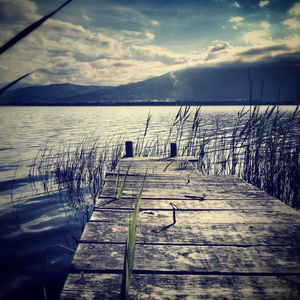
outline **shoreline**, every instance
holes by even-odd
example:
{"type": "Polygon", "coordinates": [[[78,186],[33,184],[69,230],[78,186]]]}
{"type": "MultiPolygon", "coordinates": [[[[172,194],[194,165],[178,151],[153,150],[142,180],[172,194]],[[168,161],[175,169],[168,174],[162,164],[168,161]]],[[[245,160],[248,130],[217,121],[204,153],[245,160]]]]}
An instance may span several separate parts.
{"type": "Polygon", "coordinates": [[[242,101],[233,103],[225,101],[221,101],[217,103],[213,102],[179,102],[181,101],[173,102],[154,102],[148,101],[150,102],[128,102],[122,103],[124,102],[108,103],[50,103],[31,103],[25,104],[27,103],[13,104],[0,104],[0,107],[19,106],[32,106],[30,107],[39,106],[121,106],[179,106],[251,106],[272,106],[276,105],[283,106],[283,105],[290,106],[295,106],[300,105],[297,101],[293,102],[279,102],[273,103],[275,102],[257,103],[258,102],[246,103],[242,101]]]}

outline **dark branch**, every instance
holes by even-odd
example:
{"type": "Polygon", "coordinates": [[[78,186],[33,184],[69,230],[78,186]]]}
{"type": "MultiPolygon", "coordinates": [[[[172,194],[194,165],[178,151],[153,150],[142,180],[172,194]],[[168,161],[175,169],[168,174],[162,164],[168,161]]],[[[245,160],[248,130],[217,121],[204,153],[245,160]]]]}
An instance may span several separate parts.
{"type": "Polygon", "coordinates": [[[22,39],[28,35],[38,27],[60,10],[65,6],[73,0],[69,0],[65,2],[65,3],[55,10],[29,26],[23,30],[6,43],[0,48],[0,55],[7,50],[13,46],[22,39]]]}
{"type": "Polygon", "coordinates": [[[2,88],[0,90],[0,95],[6,90],[17,83],[18,82],[23,79],[35,72],[38,70],[34,70],[36,71],[33,71],[24,75],[13,81],[8,84],[2,88]]]}

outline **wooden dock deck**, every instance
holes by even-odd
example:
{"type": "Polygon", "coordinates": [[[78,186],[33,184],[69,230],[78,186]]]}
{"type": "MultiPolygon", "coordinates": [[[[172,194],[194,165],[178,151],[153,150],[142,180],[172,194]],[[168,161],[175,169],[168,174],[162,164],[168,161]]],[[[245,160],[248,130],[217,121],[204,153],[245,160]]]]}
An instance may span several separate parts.
{"type": "Polygon", "coordinates": [[[122,198],[115,201],[116,181],[116,173],[107,174],[104,189],[95,206],[90,222],[86,225],[61,295],[61,299],[119,299],[120,295],[125,244],[129,220],[132,213],[132,207],[143,181],[147,169],[147,174],[139,213],[137,229],[135,261],[130,292],[130,299],[300,299],[300,213],[264,192],[238,178],[231,176],[208,176],[200,175],[191,164],[184,160],[172,159],[128,158],[120,161],[117,168],[122,179],[130,165],[122,198]],[[177,222],[172,225],[174,208],[177,222]]]}

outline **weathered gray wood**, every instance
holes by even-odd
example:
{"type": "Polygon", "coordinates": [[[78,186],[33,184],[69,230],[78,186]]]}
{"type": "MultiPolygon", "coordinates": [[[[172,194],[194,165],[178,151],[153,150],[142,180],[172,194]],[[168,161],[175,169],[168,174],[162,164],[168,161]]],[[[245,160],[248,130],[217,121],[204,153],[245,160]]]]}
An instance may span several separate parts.
{"type": "MultiPolygon", "coordinates": [[[[186,187],[198,189],[202,187],[207,188],[229,189],[230,190],[234,189],[249,190],[262,191],[252,185],[246,183],[241,181],[242,182],[233,183],[223,182],[219,183],[215,182],[213,183],[196,180],[189,178],[188,177],[185,181],[183,176],[180,181],[174,180],[167,180],[158,176],[156,180],[152,180],[156,177],[152,177],[151,180],[146,177],[145,181],[144,186],[150,188],[160,188],[164,186],[171,188],[182,188],[186,187]]],[[[143,182],[144,176],[138,176],[134,178],[129,176],[127,182],[127,178],[125,185],[131,186],[143,182]]],[[[116,186],[116,180],[112,181],[106,181],[106,185],[111,186],[116,186]]],[[[121,183],[121,179],[119,181],[118,187],[121,183]]]]}
{"type": "Polygon", "coordinates": [[[120,161],[115,171],[125,174],[129,168],[129,173],[135,173],[144,175],[147,171],[147,174],[159,174],[163,173],[168,174],[187,174],[191,173],[198,174],[198,172],[193,164],[183,158],[154,159],[149,158],[145,160],[128,159],[120,161]]]}
{"type": "MultiPolygon", "coordinates": [[[[283,246],[290,245],[296,245],[300,246],[300,223],[296,224],[261,224],[257,223],[253,226],[248,224],[197,224],[192,226],[175,224],[174,226],[170,226],[167,230],[162,230],[166,224],[158,221],[155,225],[151,223],[139,222],[137,228],[136,243],[162,244],[203,245],[231,245],[235,246],[258,245],[279,245],[283,246]]],[[[111,223],[103,222],[91,222],[87,225],[81,238],[81,241],[87,243],[125,243],[125,239],[128,229],[126,222],[117,224],[111,220],[111,223]]]]}
{"type": "MultiPolygon", "coordinates": [[[[295,211],[284,211],[280,213],[276,211],[269,211],[265,210],[261,211],[245,210],[236,210],[194,211],[184,211],[178,210],[176,213],[176,224],[193,226],[199,224],[215,224],[219,223],[224,224],[231,224],[242,223],[252,225],[257,223],[288,224],[299,224],[300,222],[299,213],[295,211]]],[[[109,222],[114,221],[116,224],[121,223],[128,224],[128,221],[131,215],[131,211],[110,210],[95,210],[91,217],[91,221],[109,222]]],[[[160,210],[156,211],[153,210],[151,214],[147,213],[139,213],[139,223],[144,223],[156,225],[157,224],[163,224],[167,225],[173,222],[173,215],[172,211],[164,211],[160,210]]]]}
{"type": "MultiPolygon", "coordinates": [[[[267,276],[226,276],[204,275],[181,275],[147,274],[133,274],[130,292],[131,299],[151,299],[155,300],[160,299],[237,299],[244,300],[255,299],[270,299],[277,300],[290,299],[292,300],[299,299],[298,292],[295,284],[296,280],[293,276],[267,276]]],[[[122,279],[120,274],[94,274],[70,274],[66,283],[66,287],[63,291],[61,298],[65,300],[82,299],[92,300],[93,299],[119,299],[121,281],[122,279]]]]}
{"type": "MultiPolygon", "coordinates": [[[[263,198],[270,199],[267,194],[260,190],[252,188],[244,187],[226,186],[226,185],[222,188],[221,186],[197,185],[182,184],[170,183],[171,184],[159,182],[153,183],[148,183],[145,184],[142,196],[144,198],[154,198],[177,199],[185,199],[188,197],[202,197],[205,193],[205,199],[224,199],[243,198],[252,199],[263,198]]],[[[123,197],[128,197],[137,196],[142,183],[127,183],[124,188],[123,197]]],[[[104,197],[112,196],[116,195],[116,184],[112,182],[107,182],[105,185],[101,194],[103,198],[104,197]]]]}
{"type": "MultiPolygon", "coordinates": [[[[239,209],[256,210],[274,210],[293,211],[293,209],[282,202],[276,199],[254,199],[247,199],[247,201],[238,201],[229,199],[227,200],[202,200],[202,201],[189,198],[183,199],[175,199],[171,200],[163,199],[145,199],[145,197],[141,203],[141,210],[148,209],[160,209],[162,210],[167,209],[171,209],[170,202],[174,203],[176,206],[182,210],[191,210],[195,209],[202,210],[211,210],[226,209],[235,210],[239,209]]],[[[132,202],[136,199],[128,198],[122,198],[118,200],[110,198],[98,198],[94,209],[128,209],[132,208],[132,202]]]]}
{"type": "MultiPolygon", "coordinates": [[[[151,174],[147,173],[146,181],[157,181],[186,183],[187,179],[189,179],[194,182],[203,183],[216,184],[220,185],[221,184],[244,184],[251,185],[240,178],[233,176],[225,176],[219,175],[221,176],[209,175],[202,175],[199,173],[189,173],[189,175],[185,176],[180,175],[175,173],[176,174],[169,174],[163,173],[155,174],[151,174]]],[[[129,172],[128,176],[126,180],[130,182],[133,181],[143,180],[145,174],[137,174],[129,172]]],[[[115,181],[118,175],[121,182],[125,174],[118,174],[118,172],[113,173],[107,173],[106,176],[105,181],[115,181]]]]}
{"type": "Polygon", "coordinates": [[[134,271],[130,293],[132,299],[294,299],[298,299],[297,290],[300,279],[300,214],[264,192],[238,178],[231,176],[223,176],[199,175],[192,163],[183,158],[166,159],[128,158],[120,161],[115,173],[108,174],[100,199],[98,199],[90,221],[84,231],[72,263],[72,268],[61,295],[61,299],[119,299],[126,237],[133,204],[147,172],[138,220],[134,271]],[[117,176],[120,185],[129,166],[129,172],[121,200],[115,200],[117,176]],[[176,205],[176,224],[171,225],[173,221],[173,211],[170,202],[176,205]]]}
{"type": "MultiPolygon", "coordinates": [[[[199,246],[165,245],[158,245],[136,244],[134,270],[138,271],[165,272],[210,273],[216,273],[220,274],[225,273],[241,273],[245,274],[254,273],[273,274],[300,275],[300,246],[255,246],[245,247],[223,246],[199,246]]],[[[116,270],[121,271],[123,267],[125,245],[121,244],[90,244],[80,243],[77,251],[73,259],[73,270],[78,272],[85,271],[103,271],[116,270]]]]}

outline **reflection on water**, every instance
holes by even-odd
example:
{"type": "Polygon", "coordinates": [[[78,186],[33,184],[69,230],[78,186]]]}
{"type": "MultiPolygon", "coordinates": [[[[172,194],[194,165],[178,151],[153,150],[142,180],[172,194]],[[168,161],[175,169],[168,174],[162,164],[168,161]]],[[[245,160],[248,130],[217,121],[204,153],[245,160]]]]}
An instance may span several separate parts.
{"type": "MultiPolygon", "coordinates": [[[[53,193],[48,195],[40,194],[32,187],[28,173],[31,165],[39,149],[47,143],[49,149],[53,148],[54,153],[59,147],[61,142],[76,144],[81,142],[86,137],[99,137],[102,141],[123,137],[134,141],[143,135],[148,112],[152,114],[148,135],[153,138],[159,139],[166,136],[178,110],[176,106],[158,107],[140,107],[2,107],[0,114],[0,235],[2,246],[0,250],[0,257],[2,272],[6,276],[1,281],[0,298],[15,299],[42,299],[43,270],[45,252],[48,247],[60,244],[74,248],[79,237],[83,222],[80,210],[69,209],[65,204],[60,193],[53,193]]],[[[57,297],[71,260],[71,254],[62,249],[51,249],[47,263],[46,288],[49,295],[49,299],[57,297]]],[[[237,106],[201,107],[202,124],[208,131],[213,127],[217,118],[221,127],[228,127],[233,123],[242,107],[237,106]]],[[[295,107],[283,107],[283,110],[293,111],[295,107]]]]}

